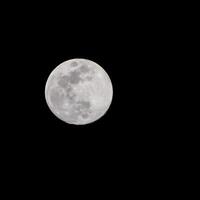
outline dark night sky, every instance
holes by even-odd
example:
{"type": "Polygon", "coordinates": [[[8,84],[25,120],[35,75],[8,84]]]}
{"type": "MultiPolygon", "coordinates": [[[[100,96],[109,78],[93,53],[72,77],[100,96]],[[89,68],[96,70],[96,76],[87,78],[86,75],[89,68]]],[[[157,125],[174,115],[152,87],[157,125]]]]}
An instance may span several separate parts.
{"type": "MultiPolygon", "coordinates": [[[[135,163],[142,163],[144,157],[147,163],[154,159],[154,163],[164,156],[169,140],[172,149],[176,140],[172,128],[175,123],[176,113],[171,114],[171,104],[173,100],[168,94],[174,77],[170,75],[174,65],[172,61],[174,56],[173,51],[177,48],[171,45],[170,30],[166,28],[167,24],[165,17],[161,17],[162,10],[158,16],[149,9],[144,10],[144,5],[137,8],[115,9],[111,7],[104,10],[95,4],[95,9],[73,9],[72,13],[65,6],[63,11],[59,9],[29,5],[30,9],[24,9],[20,12],[13,13],[10,18],[7,17],[4,23],[5,27],[2,32],[3,50],[3,58],[6,64],[5,73],[11,80],[5,78],[6,92],[6,102],[9,106],[10,112],[6,112],[6,130],[4,145],[10,147],[7,151],[16,151],[21,156],[22,160],[30,158],[47,166],[52,161],[52,166],[58,163],[63,166],[78,159],[81,166],[85,163],[92,163],[97,166],[99,162],[109,164],[111,170],[124,163],[127,167],[131,167],[131,163],[135,158],[135,163]],[[92,60],[102,66],[109,75],[113,85],[113,101],[107,113],[99,120],[94,123],[82,126],[69,125],[56,118],[50,111],[45,100],[45,84],[50,73],[58,64],[72,58],[84,58],[92,60]]],[[[146,165],[141,164],[138,168],[146,165]]]]}

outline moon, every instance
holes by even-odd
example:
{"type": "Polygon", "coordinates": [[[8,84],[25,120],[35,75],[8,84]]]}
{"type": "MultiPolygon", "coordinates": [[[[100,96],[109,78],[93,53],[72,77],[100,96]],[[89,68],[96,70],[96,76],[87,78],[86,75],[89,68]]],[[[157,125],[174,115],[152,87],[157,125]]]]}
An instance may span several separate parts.
{"type": "Polygon", "coordinates": [[[90,60],[86,59],[78,58],[74,58],[66,61],[58,65],[50,74],[47,80],[45,87],[45,97],[47,104],[49,108],[56,117],[69,124],[80,125],[88,124],[96,121],[106,114],[111,104],[113,96],[113,89],[111,81],[108,75],[102,67],[96,63],[90,60]]]}

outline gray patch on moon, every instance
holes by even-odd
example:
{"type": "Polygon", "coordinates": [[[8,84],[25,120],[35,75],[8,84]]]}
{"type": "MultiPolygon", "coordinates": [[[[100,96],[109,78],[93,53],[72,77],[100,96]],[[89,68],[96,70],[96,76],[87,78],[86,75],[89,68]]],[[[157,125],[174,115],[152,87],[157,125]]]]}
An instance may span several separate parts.
{"type": "Polygon", "coordinates": [[[74,84],[78,84],[79,83],[81,79],[80,76],[80,72],[79,72],[76,70],[71,72],[70,71],[69,78],[70,83],[74,84]]]}
{"type": "Polygon", "coordinates": [[[74,61],[72,61],[70,65],[72,67],[77,67],[78,66],[78,62],[74,61]]]}
{"type": "Polygon", "coordinates": [[[88,66],[84,65],[82,65],[79,69],[81,73],[88,73],[90,70],[88,66]]]}
{"type": "Polygon", "coordinates": [[[57,84],[62,88],[63,88],[65,92],[65,96],[70,102],[74,100],[75,96],[75,94],[73,92],[72,86],[70,82],[70,79],[68,75],[62,75],[62,76],[58,78],[57,84]]]}
{"type": "Polygon", "coordinates": [[[93,79],[93,77],[88,75],[85,77],[85,80],[90,81],[94,80],[93,79]]]}
{"type": "Polygon", "coordinates": [[[80,116],[86,119],[88,116],[89,118],[89,113],[88,111],[91,106],[90,102],[81,100],[76,101],[76,96],[77,96],[73,91],[73,85],[77,84],[81,81],[82,82],[88,79],[84,79],[79,76],[84,73],[88,73],[90,70],[87,66],[83,65],[80,68],[72,71],[68,74],[62,74],[58,77],[57,82],[58,86],[64,90],[65,92],[64,96],[60,96],[59,92],[57,92],[56,90],[51,99],[55,106],[61,108],[64,104],[66,101],[70,106],[71,104],[71,109],[69,110],[68,108],[69,114],[67,115],[68,114],[64,114],[66,118],[67,116],[71,119],[75,120],[79,118],[79,116],[80,116]]]}
{"type": "Polygon", "coordinates": [[[88,77],[86,79],[81,77],[81,75],[89,73],[92,70],[86,65],[81,65],[80,67],[70,72],[68,73],[70,74],[64,75],[63,75],[59,78],[58,83],[61,87],[65,87],[70,84],[68,83],[74,84],[78,84],[80,82],[84,82],[86,80],[92,80],[92,78],[91,74],[89,79],[87,74],[86,76],[88,77]]]}
{"type": "Polygon", "coordinates": [[[50,93],[50,98],[53,105],[57,108],[61,109],[62,107],[64,96],[64,94],[57,88],[56,90],[54,87],[50,93]]]}
{"type": "Polygon", "coordinates": [[[60,77],[58,77],[57,84],[61,87],[65,89],[68,88],[69,84],[69,77],[67,75],[63,75],[60,77]]]}
{"type": "Polygon", "coordinates": [[[90,110],[91,104],[89,101],[79,100],[80,101],[76,101],[73,106],[73,116],[78,119],[80,116],[86,119],[88,117],[89,117],[90,110]]]}

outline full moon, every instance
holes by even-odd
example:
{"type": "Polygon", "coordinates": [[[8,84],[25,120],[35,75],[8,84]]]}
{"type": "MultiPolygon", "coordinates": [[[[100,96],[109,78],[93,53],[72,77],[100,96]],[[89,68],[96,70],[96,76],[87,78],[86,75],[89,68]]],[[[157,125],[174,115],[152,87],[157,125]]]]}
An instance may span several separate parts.
{"type": "Polygon", "coordinates": [[[90,60],[86,59],[77,59],[79,58],[65,61],[56,67],[50,74],[47,80],[45,88],[45,98],[48,106],[54,115],[58,118],[65,122],[69,124],[80,125],[88,124],[96,121],[104,116],[111,104],[112,99],[113,95],[113,89],[111,81],[108,75],[102,67],[96,63],[90,60]]]}

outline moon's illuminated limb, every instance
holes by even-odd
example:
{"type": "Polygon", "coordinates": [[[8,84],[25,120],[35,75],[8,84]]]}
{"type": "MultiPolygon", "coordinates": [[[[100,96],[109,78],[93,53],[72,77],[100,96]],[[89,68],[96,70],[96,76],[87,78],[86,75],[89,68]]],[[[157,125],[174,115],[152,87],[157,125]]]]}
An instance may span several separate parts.
{"type": "MultiPolygon", "coordinates": [[[[52,112],[57,116],[64,121],[68,123],[75,124],[87,124],[95,121],[103,116],[108,109],[111,103],[113,95],[113,90],[110,78],[104,70],[99,65],[92,61],[85,59],[72,59],[62,63],[55,68],[50,75],[48,79],[46,84],[45,91],[46,100],[52,112]],[[66,103],[67,111],[59,108],[54,105],[49,98],[52,91],[57,85],[58,87],[57,81],[57,77],[62,74],[69,75],[73,71],[78,69],[82,71],[81,76],[83,81],[79,83],[72,86],[73,90],[77,97],[81,99],[85,99],[90,102],[91,106],[89,110],[90,110],[88,117],[83,118],[79,115],[77,118],[76,111],[72,106],[66,103]],[[88,68],[90,73],[86,73],[88,68]],[[82,66],[86,66],[85,68],[82,66]]],[[[82,113],[84,117],[84,112],[82,112],[82,113]]]]}

